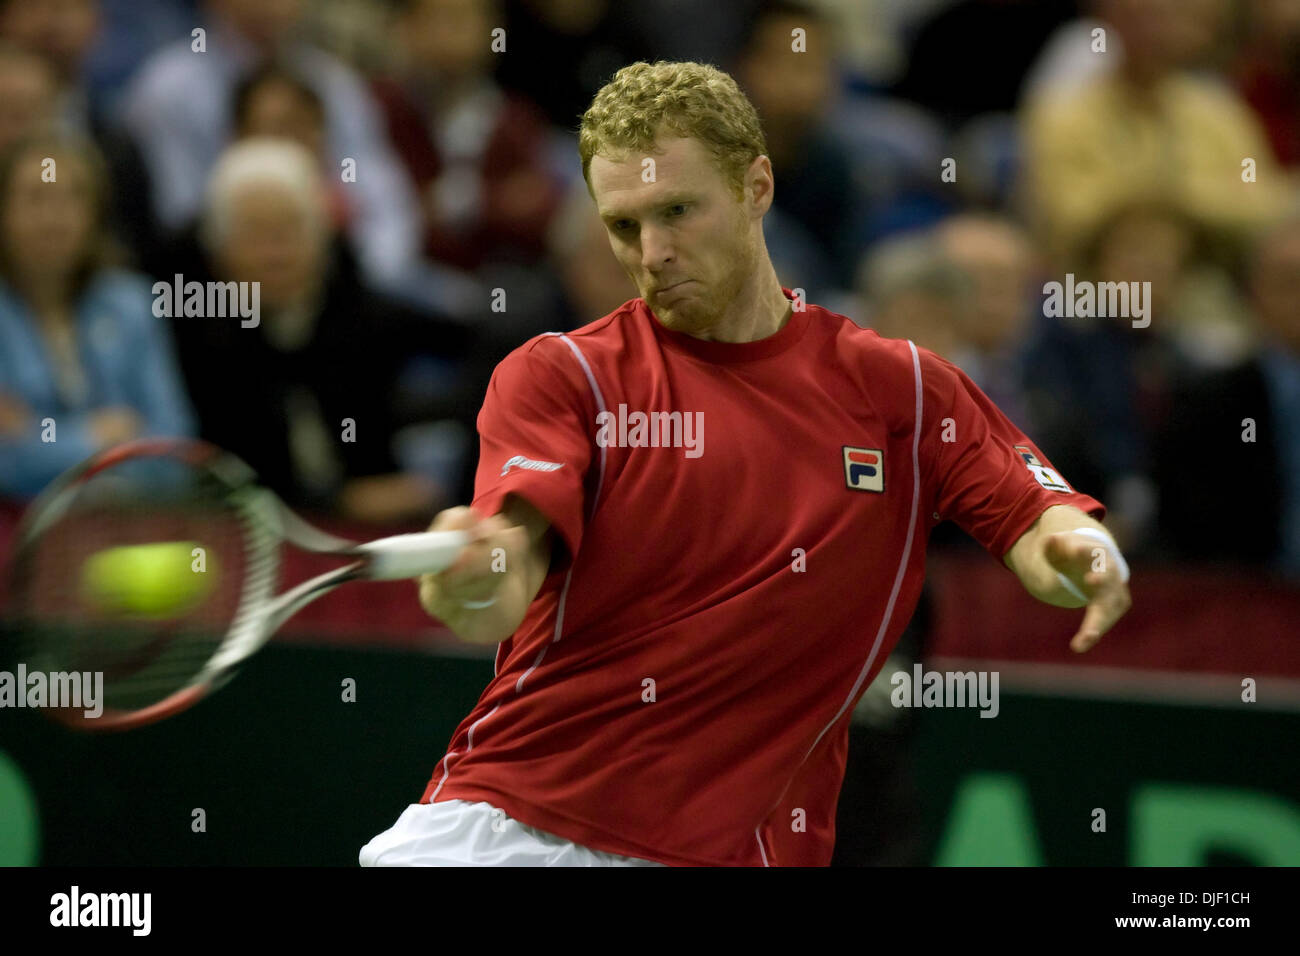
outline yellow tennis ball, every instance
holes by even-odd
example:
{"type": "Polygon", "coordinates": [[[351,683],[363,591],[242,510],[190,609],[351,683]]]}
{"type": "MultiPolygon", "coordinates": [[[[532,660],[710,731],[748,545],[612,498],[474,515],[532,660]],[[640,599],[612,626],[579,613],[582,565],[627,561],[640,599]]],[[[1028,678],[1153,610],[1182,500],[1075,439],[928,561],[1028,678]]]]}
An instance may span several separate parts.
{"type": "Polygon", "coordinates": [[[114,547],[94,553],[83,564],[81,578],[82,599],[102,610],[117,614],[162,618],[179,616],[190,611],[210,594],[215,585],[217,571],[214,554],[191,540],[114,547]]]}

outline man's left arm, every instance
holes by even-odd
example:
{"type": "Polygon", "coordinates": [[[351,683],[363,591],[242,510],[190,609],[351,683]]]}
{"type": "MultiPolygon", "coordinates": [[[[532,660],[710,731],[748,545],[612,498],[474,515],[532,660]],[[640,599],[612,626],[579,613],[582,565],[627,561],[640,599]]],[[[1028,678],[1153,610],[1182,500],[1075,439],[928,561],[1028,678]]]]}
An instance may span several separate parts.
{"type": "Polygon", "coordinates": [[[1071,649],[1081,653],[1090,650],[1131,606],[1127,565],[1113,538],[1101,523],[1074,506],[1061,504],[1048,507],[1002,558],[1004,563],[1015,573],[1027,591],[1040,601],[1062,608],[1086,607],[1083,622],[1071,641],[1071,649]]]}

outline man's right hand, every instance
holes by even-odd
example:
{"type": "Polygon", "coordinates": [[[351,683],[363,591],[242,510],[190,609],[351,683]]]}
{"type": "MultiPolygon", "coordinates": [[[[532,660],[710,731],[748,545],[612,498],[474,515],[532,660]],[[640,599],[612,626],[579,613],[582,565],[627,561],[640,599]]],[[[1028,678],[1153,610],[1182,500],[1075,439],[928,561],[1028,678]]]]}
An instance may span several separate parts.
{"type": "Polygon", "coordinates": [[[494,551],[498,565],[508,571],[511,565],[521,560],[527,545],[527,532],[523,527],[512,526],[502,513],[483,519],[469,507],[459,506],[439,512],[428,531],[466,530],[470,532],[473,540],[463,551],[455,563],[441,572],[420,577],[421,603],[429,613],[438,616],[450,605],[453,610],[463,602],[484,602],[496,597],[505,577],[504,571],[493,571],[494,551]]]}
{"type": "Polygon", "coordinates": [[[424,611],[446,624],[463,639],[475,643],[496,643],[510,636],[518,628],[546,576],[550,562],[549,522],[536,509],[518,497],[509,497],[501,513],[485,519],[465,505],[440,512],[427,530],[468,530],[474,538],[454,564],[441,572],[423,575],[419,580],[419,599],[424,611]],[[492,601],[487,607],[475,606],[492,601]]]}

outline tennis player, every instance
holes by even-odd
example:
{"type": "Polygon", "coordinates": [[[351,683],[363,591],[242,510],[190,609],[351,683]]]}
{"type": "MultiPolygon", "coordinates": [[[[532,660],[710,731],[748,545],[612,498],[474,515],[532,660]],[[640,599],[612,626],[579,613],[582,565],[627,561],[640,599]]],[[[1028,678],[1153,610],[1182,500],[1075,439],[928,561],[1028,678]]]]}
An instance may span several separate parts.
{"type": "Polygon", "coordinates": [[[574,332],[533,337],[496,367],[479,418],[481,456],[472,505],[439,513],[432,529],[471,528],[483,534],[454,567],[420,581],[421,605],[467,641],[496,645],[495,676],[453,736],[421,798],[360,851],[362,865],[825,865],[830,862],[852,710],[912,616],[923,582],[927,537],[937,522],[953,520],[1010,569],[1034,598],[1062,608],[1087,607],[1070,647],[1087,652],[1130,606],[1125,560],[1101,523],[1105,507],[1071,488],[1042,452],[955,365],[907,340],[884,339],[780,285],[761,232],[775,185],[756,111],[728,75],[704,64],[664,62],[627,66],[599,92],[581,122],[582,168],[615,254],[642,295],[574,332]]]}

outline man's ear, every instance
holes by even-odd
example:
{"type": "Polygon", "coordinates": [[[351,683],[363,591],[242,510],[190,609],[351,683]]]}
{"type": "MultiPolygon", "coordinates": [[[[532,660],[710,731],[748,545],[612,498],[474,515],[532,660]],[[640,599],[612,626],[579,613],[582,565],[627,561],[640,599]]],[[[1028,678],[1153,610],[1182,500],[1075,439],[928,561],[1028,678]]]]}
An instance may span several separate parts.
{"type": "Polygon", "coordinates": [[[774,185],[770,159],[765,155],[760,154],[751,164],[746,175],[745,190],[754,207],[753,212],[758,216],[765,214],[773,203],[774,185]]]}

